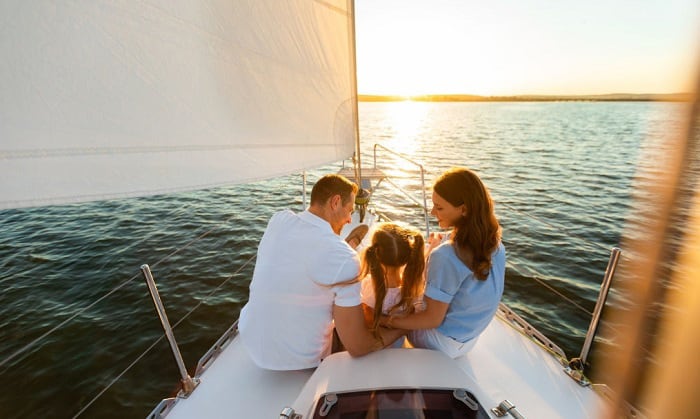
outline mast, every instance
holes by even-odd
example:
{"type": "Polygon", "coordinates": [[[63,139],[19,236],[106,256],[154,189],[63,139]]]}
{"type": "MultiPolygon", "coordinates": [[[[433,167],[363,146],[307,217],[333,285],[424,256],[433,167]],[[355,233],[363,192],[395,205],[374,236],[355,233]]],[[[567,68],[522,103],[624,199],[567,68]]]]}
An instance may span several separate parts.
{"type": "Polygon", "coordinates": [[[354,111],[355,146],[355,154],[354,165],[356,181],[359,187],[362,188],[362,171],[360,147],[359,116],[357,81],[356,49],[355,14],[355,9],[354,0],[349,0],[349,4],[351,24],[348,25],[351,32],[350,36],[351,48],[352,51],[350,61],[353,87],[352,88],[355,97],[353,101],[354,111]]]}

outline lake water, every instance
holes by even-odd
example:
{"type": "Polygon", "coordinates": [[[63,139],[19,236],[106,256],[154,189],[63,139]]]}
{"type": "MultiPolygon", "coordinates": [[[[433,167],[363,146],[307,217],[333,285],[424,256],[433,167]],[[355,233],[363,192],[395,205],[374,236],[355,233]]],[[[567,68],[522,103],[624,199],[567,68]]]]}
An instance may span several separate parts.
{"type": "MultiPolygon", "coordinates": [[[[0,362],[38,338],[37,342],[0,367],[0,417],[73,417],[115,379],[120,378],[81,414],[85,417],[145,417],[158,402],[175,390],[179,375],[163,333],[138,267],[150,263],[189,372],[193,371],[198,359],[236,319],[247,296],[257,243],[271,214],[283,208],[302,209],[301,174],[242,186],[164,196],[0,212],[0,362]]],[[[632,211],[632,186],[647,179],[635,174],[640,163],[647,174],[664,161],[663,144],[681,125],[687,104],[634,102],[626,103],[575,102],[517,103],[360,103],[360,125],[365,165],[372,164],[372,145],[378,142],[424,165],[428,185],[448,166],[466,166],[478,172],[493,194],[508,256],[505,302],[573,357],[579,354],[611,247],[620,245],[623,234],[636,234],[624,221],[632,211]]],[[[414,204],[388,190],[374,199],[388,216],[420,228],[424,215],[414,204]]],[[[378,160],[397,183],[418,198],[420,191],[415,168],[379,149],[378,160]]],[[[336,172],[337,164],[308,173],[310,183],[323,173],[336,172]]]]}

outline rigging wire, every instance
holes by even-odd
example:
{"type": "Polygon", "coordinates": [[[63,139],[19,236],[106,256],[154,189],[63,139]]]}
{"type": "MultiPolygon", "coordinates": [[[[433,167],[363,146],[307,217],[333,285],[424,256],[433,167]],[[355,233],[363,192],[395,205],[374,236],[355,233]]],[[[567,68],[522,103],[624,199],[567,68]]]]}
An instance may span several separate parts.
{"type": "Polygon", "coordinates": [[[557,290],[557,289],[546,283],[541,279],[536,276],[532,276],[532,279],[551,291],[581,311],[590,316],[594,314],[582,306],[569,297],[557,290]]]}
{"type": "Polygon", "coordinates": [[[138,273],[129,279],[120,284],[92,303],[76,312],[71,316],[22,347],[0,362],[0,368],[21,354],[25,352],[56,331],[83,313],[119,290],[139,276],[138,273]]]}
{"type": "MultiPolygon", "coordinates": [[[[133,281],[141,275],[136,273],[135,275],[115,287],[107,293],[87,306],[79,310],[72,315],[44,333],[19,349],[6,358],[0,361],[0,368],[39,343],[41,341],[58,330],[80,315],[133,281]]],[[[152,266],[155,267],[208,235],[216,229],[225,224],[235,217],[235,215],[230,217],[223,222],[218,224],[194,239],[155,262],[152,266]]]]}
{"type": "MultiPolygon", "coordinates": [[[[73,416],[73,419],[77,418],[83,413],[97,400],[107,391],[125,374],[155,347],[158,343],[164,339],[165,335],[160,335],[152,344],[121,372],[115,377],[94,397],[79,411],[73,416]]],[[[201,300],[171,327],[173,330],[186,319],[205,302],[215,293],[219,290],[229,281],[238,274],[257,256],[254,254],[235,272],[229,276],[201,300]]]]}
{"type": "Polygon", "coordinates": [[[83,413],[111,387],[115,383],[127,372],[147,354],[160,342],[164,339],[165,335],[162,335],[154,341],[149,347],[130,364],[119,374],[114,378],[93,398],[79,411],[73,416],[73,419],[77,418],[83,413]]]}
{"type": "MultiPolygon", "coordinates": [[[[6,278],[0,280],[0,285],[6,281],[10,280],[14,277],[21,276],[25,275],[31,272],[35,268],[31,267],[25,270],[12,273],[13,276],[9,276],[6,278]]],[[[135,241],[131,241],[130,244],[133,246],[138,246],[146,242],[151,239],[148,237],[143,237],[135,241]]],[[[179,208],[175,208],[168,212],[170,213],[163,214],[160,218],[167,219],[171,218],[173,214],[174,214],[181,210],[179,208]]],[[[137,274],[137,276],[141,274],[137,274]]]]}
{"type": "MultiPolygon", "coordinates": [[[[534,220],[551,228],[556,231],[561,230],[561,226],[557,226],[538,217],[528,213],[526,213],[513,207],[514,206],[501,202],[497,203],[508,208],[512,211],[517,213],[527,218],[530,218],[534,220]]],[[[610,249],[605,247],[605,245],[598,243],[594,243],[587,239],[576,234],[568,233],[571,236],[575,237],[585,243],[594,248],[597,248],[602,250],[609,251],[610,249]]]]}
{"type": "MultiPolygon", "coordinates": [[[[547,283],[541,278],[536,275],[532,275],[531,278],[538,283],[563,299],[587,315],[591,316],[594,314],[571,298],[547,283]]],[[[512,211],[517,213],[527,218],[530,218],[555,230],[559,230],[560,227],[539,218],[531,214],[521,211],[506,203],[499,202],[499,204],[504,206],[512,211]]],[[[599,249],[609,251],[603,244],[593,243],[587,239],[575,234],[569,234],[584,242],[590,246],[599,249]]]]}

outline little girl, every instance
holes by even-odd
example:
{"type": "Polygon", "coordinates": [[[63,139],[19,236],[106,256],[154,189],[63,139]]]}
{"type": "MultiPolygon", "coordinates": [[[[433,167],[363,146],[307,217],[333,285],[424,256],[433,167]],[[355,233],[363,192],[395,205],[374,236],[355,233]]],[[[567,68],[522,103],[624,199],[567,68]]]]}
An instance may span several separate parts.
{"type": "MultiPolygon", "coordinates": [[[[424,250],[425,246],[422,234],[416,230],[404,228],[392,223],[382,223],[375,228],[370,245],[364,251],[360,276],[362,280],[362,298],[363,308],[373,331],[376,333],[381,315],[398,314],[409,314],[422,310],[422,295],[424,288],[424,269],[425,265],[424,250]]],[[[404,339],[399,339],[392,347],[401,347],[404,339]]]]}

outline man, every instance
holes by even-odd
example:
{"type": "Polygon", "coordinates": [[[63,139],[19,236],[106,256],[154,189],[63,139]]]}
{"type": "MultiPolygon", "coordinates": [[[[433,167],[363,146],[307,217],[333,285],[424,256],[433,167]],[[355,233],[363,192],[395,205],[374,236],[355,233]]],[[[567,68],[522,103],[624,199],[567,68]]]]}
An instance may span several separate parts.
{"type": "Polygon", "coordinates": [[[334,325],[343,346],[353,356],[361,356],[390,344],[404,332],[382,328],[378,339],[365,326],[360,297],[359,259],[356,253],[339,235],[343,226],[351,221],[357,186],[340,175],[325,175],[312,188],[309,208],[298,215],[289,210],[278,212],[271,219],[259,245],[256,265],[251,283],[249,300],[242,310],[238,326],[241,338],[254,362],[260,367],[275,370],[294,370],[317,367],[322,359],[331,353],[331,344],[334,325]]]}

